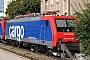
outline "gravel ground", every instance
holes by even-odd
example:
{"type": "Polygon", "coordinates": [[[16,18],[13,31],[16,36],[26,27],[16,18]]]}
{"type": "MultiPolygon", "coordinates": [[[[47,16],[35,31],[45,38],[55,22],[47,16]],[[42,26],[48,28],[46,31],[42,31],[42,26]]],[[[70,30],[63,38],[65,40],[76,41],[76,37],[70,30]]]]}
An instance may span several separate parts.
{"type": "Polygon", "coordinates": [[[1,49],[0,50],[0,60],[31,60],[29,59],[28,59],[24,57],[18,55],[5,50],[1,49]]]}
{"type": "MultiPolygon", "coordinates": [[[[29,58],[30,56],[31,60],[58,60],[58,59],[52,58],[52,57],[49,57],[43,54],[37,54],[29,51],[29,50],[26,49],[22,49],[23,48],[13,47],[14,46],[6,45],[6,44],[2,44],[2,43],[0,43],[0,48],[4,48],[4,49],[7,49],[20,55],[23,55],[23,58],[25,56],[29,58]]],[[[59,60],[61,60],[59,59],[59,60]]],[[[11,56],[12,56],[12,55],[11,56]]],[[[20,59],[19,59],[20,60],[20,59]]]]}

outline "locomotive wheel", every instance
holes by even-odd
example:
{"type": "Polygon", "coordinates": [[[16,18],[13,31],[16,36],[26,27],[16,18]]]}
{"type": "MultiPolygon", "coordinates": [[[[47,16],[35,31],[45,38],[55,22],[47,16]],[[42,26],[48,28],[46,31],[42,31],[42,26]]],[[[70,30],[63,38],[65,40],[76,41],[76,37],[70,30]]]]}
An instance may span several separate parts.
{"type": "Polygon", "coordinates": [[[51,55],[53,55],[53,51],[52,50],[48,50],[48,54],[51,55]]]}
{"type": "Polygon", "coordinates": [[[10,44],[10,40],[7,40],[7,44],[11,45],[10,44]]]}
{"type": "Polygon", "coordinates": [[[45,54],[48,55],[49,54],[48,51],[45,51],[45,54]]]}
{"type": "Polygon", "coordinates": [[[38,50],[35,50],[35,53],[38,53],[38,50]]]}
{"type": "Polygon", "coordinates": [[[23,42],[17,42],[17,46],[20,48],[24,47],[23,46],[23,42]]]}
{"type": "Polygon", "coordinates": [[[35,47],[32,47],[31,50],[33,52],[37,51],[36,50],[35,47]]]}
{"type": "Polygon", "coordinates": [[[39,52],[38,51],[38,46],[36,46],[35,49],[35,53],[39,52]]]}
{"type": "Polygon", "coordinates": [[[0,38],[0,43],[2,43],[1,39],[0,38]]]}
{"type": "Polygon", "coordinates": [[[14,43],[10,44],[13,46],[14,46],[14,43]]]}
{"type": "Polygon", "coordinates": [[[48,48],[46,46],[45,54],[48,55],[49,53],[48,52],[48,48]]]}
{"type": "Polygon", "coordinates": [[[11,41],[11,45],[14,46],[15,46],[15,41],[11,41]]]}
{"type": "Polygon", "coordinates": [[[37,47],[37,46],[33,44],[32,43],[30,51],[31,50],[33,52],[38,52],[36,51],[37,49],[36,50],[37,47]]]}
{"type": "Polygon", "coordinates": [[[57,51],[60,51],[61,49],[61,47],[59,43],[56,44],[57,48],[57,51]]]}

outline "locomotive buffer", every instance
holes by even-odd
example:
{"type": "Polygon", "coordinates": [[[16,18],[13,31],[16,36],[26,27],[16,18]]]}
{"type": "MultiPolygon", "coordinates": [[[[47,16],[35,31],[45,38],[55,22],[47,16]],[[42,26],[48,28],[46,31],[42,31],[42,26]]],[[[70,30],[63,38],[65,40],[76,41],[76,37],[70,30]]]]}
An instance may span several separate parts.
{"type": "Polygon", "coordinates": [[[66,59],[64,53],[65,55],[65,52],[69,55],[70,59],[68,60],[75,60],[74,56],[73,56],[65,44],[63,43],[64,44],[59,44],[61,45],[61,49],[63,52],[61,55],[61,59],[64,60],[66,59]]]}

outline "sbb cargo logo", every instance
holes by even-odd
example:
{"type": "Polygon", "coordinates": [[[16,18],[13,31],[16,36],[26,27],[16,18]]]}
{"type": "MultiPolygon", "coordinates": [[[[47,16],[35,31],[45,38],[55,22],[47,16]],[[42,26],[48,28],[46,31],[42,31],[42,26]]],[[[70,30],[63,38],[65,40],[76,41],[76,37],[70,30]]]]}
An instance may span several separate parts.
{"type": "Polygon", "coordinates": [[[13,37],[17,37],[17,40],[21,40],[19,39],[24,37],[24,27],[22,26],[10,26],[9,28],[9,32],[10,38],[13,37]]]}

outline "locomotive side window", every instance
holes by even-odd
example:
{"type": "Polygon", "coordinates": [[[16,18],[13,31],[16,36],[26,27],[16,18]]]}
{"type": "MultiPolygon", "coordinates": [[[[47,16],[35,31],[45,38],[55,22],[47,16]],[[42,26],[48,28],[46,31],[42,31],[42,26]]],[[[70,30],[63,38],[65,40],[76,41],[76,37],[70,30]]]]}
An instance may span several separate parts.
{"type": "Polygon", "coordinates": [[[56,20],[57,27],[66,27],[67,26],[65,20],[56,20]]]}
{"type": "Polygon", "coordinates": [[[48,20],[46,20],[46,27],[48,27],[48,20]]]}

